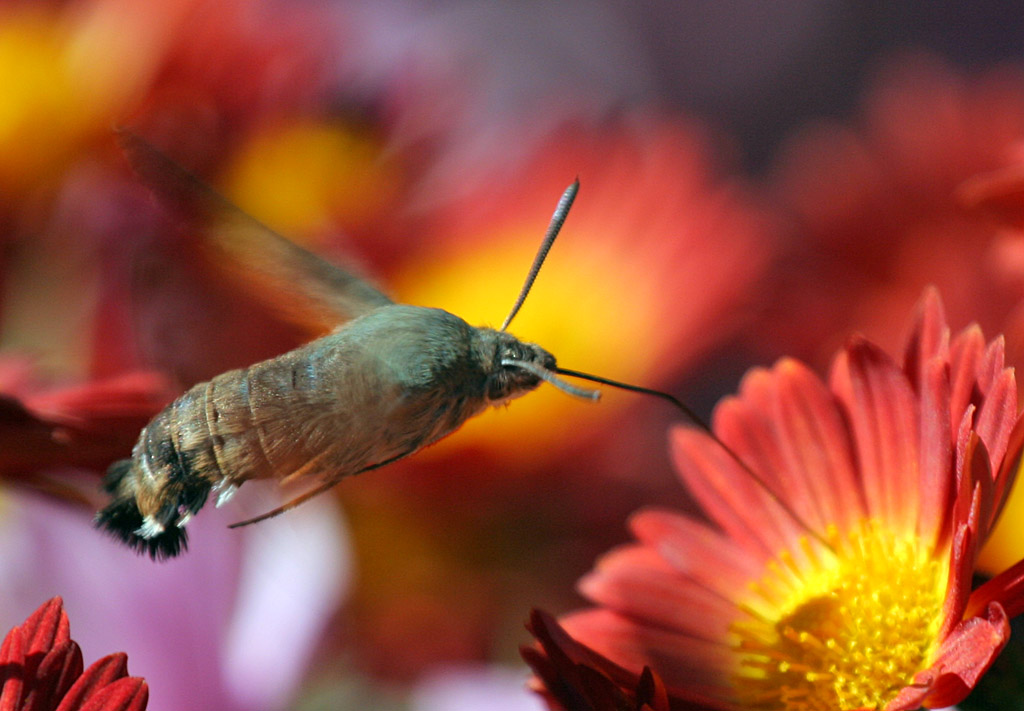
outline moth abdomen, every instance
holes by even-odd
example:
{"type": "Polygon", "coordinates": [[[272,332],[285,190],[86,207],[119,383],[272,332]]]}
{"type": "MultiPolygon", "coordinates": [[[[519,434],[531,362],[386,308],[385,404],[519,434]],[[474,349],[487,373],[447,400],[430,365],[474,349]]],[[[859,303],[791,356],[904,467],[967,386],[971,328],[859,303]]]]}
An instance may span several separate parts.
{"type": "MultiPolygon", "coordinates": [[[[137,462],[133,459],[125,459],[114,463],[109,469],[104,480],[104,488],[113,495],[113,501],[96,515],[96,524],[135,550],[147,553],[155,559],[174,557],[187,548],[187,535],[183,526],[165,525],[158,533],[150,523],[158,518],[154,516],[146,517],[140,509],[135,492],[135,480],[138,475],[137,462]]],[[[173,512],[168,510],[162,518],[173,519],[173,512]]],[[[195,491],[190,496],[195,500],[195,491]]]]}
{"type": "Polygon", "coordinates": [[[196,437],[205,428],[205,416],[197,422],[193,419],[183,428],[182,417],[195,418],[197,409],[202,406],[202,384],[192,389],[161,412],[142,432],[133,450],[133,458],[115,462],[108,470],[103,485],[114,500],[96,516],[97,525],[137,550],[147,552],[154,558],[172,557],[188,546],[183,524],[204,505],[218,477],[209,475],[217,471],[208,437],[196,437]]]}

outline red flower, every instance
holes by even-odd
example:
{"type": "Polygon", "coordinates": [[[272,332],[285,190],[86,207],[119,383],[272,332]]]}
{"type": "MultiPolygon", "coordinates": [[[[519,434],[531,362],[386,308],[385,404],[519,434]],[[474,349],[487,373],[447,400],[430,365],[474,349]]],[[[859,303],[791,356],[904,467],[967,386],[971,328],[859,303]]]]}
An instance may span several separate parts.
{"type": "Polygon", "coordinates": [[[561,623],[574,638],[637,676],[646,665],[662,676],[672,700],[724,709],[905,709],[954,705],[968,694],[1007,642],[1010,618],[1024,611],[1024,560],[972,592],[970,586],[977,553],[1001,511],[1024,444],[1024,421],[1018,414],[1015,376],[1004,364],[1002,340],[985,343],[979,327],[970,327],[951,340],[939,300],[934,291],[927,293],[902,367],[867,340],[855,339],[836,357],[828,386],[795,360],[784,359],[770,370],[754,370],[745,379],[739,395],[722,402],[715,415],[716,440],[692,428],[674,431],[673,448],[680,474],[716,528],[673,511],[652,509],[637,513],[630,525],[639,542],[609,553],[581,583],[581,591],[600,607],[566,617],[561,623]]]}
{"type": "Polygon", "coordinates": [[[669,702],[666,690],[661,680],[649,667],[645,667],[638,680],[629,672],[572,639],[549,614],[534,609],[527,627],[539,642],[539,648],[522,648],[521,653],[540,679],[536,690],[546,699],[551,707],[572,711],[669,711],[669,702]]]}
{"type": "Polygon", "coordinates": [[[1020,145],[1024,135],[1024,84],[1019,69],[1005,67],[976,76],[963,75],[937,59],[917,56],[894,59],[870,87],[857,118],[848,124],[822,121],[803,130],[787,146],[773,171],[772,188],[792,219],[795,250],[788,270],[780,271],[780,294],[770,299],[775,318],[766,319],[754,338],[823,364],[852,330],[863,331],[885,348],[897,348],[903,335],[904,315],[927,284],[939,286],[953,321],[977,320],[984,329],[1006,333],[1011,362],[1015,344],[1007,330],[1007,318],[1024,297],[1024,260],[1018,239],[1008,239],[977,213],[965,210],[962,201],[994,203],[996,186],[976,184],[957,190],[966,179],[997,170],[1003,182],[1010,177],[1003,169],[1020,161],[1020,145]]]}
{"type": "Polygon", "coordinates": [[[154,373],[139,372],[62,387],[40,387],[31,376],[31,367],[9,356],[0,361],[0,479],[17,480],[37,489],[69,499],[81,499],[81,495],[60,480],[49,476],[54,470],[68,468],[103,469],[130,450],[140,430],[170,399],[171,391],[165,380],[154,373]]]}
{"type": "Polygon", "coordinates": [[[139,711],[146,708],[148,700],[148,686],[142,678],[127,676],[127,656],[122,653],[111,654],[99,660],[83,671],[82,655],[78,644],[70,638],[69,623],[61,598],[57,597],[45,603],[23,623],[10,631],[0,647],[0,707],[6,711],[139,711]]]}

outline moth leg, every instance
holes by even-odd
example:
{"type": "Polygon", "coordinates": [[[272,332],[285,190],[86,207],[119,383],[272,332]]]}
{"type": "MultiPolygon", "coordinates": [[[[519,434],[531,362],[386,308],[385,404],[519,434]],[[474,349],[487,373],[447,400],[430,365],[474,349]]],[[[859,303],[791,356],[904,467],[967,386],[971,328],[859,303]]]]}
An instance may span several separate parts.
{"type": "MultiPolygon", "coordinates": [[[[229,528],[238,528],[260,522],[277,516],[288,511],[325,492],[332,488],[349,473],[344,473],[330,478],[322,484],[292,499],[280,506],[256,517],[231,524],[229,528]]],[[[411,449],[396,456],[352,473],[357,474],[381,468],[412,454],[417,451],[419,447],[411,449]]],[[[296,473],[292,473],[285,479],[292,479],[296,473]]],[[[306,464],[299,471],[305,469],[310,465],[306,464]]]]}
{"type": "Polygon", "coordinates": [[[284,486],[308,475],[329,455],[334,454],[335,446],[322,451],[321,453],[311,458],[304,464],[280,480],[280,485],[284,486]]]}

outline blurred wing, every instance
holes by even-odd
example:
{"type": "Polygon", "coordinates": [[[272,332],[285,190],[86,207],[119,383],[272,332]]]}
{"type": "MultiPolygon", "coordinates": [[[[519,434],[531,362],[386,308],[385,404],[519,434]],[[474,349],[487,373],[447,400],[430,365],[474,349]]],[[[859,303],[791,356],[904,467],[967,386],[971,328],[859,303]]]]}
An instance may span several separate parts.
{"type": "Polygon", "coordinates": [[[201,244],[212,264],[246,286],[290,321],[317,332],[326,332],[346,321],[393,302],[390,298],[362,278],[346,271],[286,239],[237,207],[192,173],[168,157],[130,130],[121,128],[116,130],[119,144],[134,170],[166,207],[197,227],[201,244]]]}

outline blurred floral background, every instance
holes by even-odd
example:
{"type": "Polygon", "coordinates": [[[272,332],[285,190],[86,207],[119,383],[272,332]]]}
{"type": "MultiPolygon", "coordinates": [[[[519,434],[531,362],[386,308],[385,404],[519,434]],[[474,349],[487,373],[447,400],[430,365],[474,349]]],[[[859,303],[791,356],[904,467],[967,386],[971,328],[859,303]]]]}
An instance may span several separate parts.
{"type": "MultiPolygon", "coordinates": [[[[99,477],[111,461],[126,456],[144,423],[190,384],[290,349],[310,337],[203,258],[190,227],[161,210],[121,157],[112,128],[129,126],[277,231],[365,275],[406,303],[443,307],[476,324],[499,325],[519,289],[559,194],[578,175],[580,198],[512,332],[553,352],[563,366],[667,390],[705,416],[750,367],[794,355],[821,373],[852,332],[862,332],[885,348],[898,349],[924,286],[937,285],[954,330],[978,321],[988,335],[1004,333],[1009,365],[1024,364],[1024,13],[1010,3],[670,2],[551,2],[232,0],[12,0],[0,5],[0,620],[9,629],[59,594],[87,660],[115,650],[128,652],[130,674],[148,680],[151,709],[540,709],[517,649],[531,641],[523,626],[533,606],[563,614],[584,604],[574,585],[601,552],[625,540],[628,514],[649,502],[693,510],[671,464],[667,431],[681,417],[663,402],[607,389],[596,406],[547,388],[474,420],[456,434],[404,462],[350,481],[285,517],[237,532],[225,526],[281,503],[272,484],[250,484],[223,510],[205,510],[192,525],[192,551],[162,565],[135,556],[91,528],[99,477]]],[[[1023,556],[1024,493],[1010,504],[982,559],[983,570],[999,571],[1023,556]]]]}

